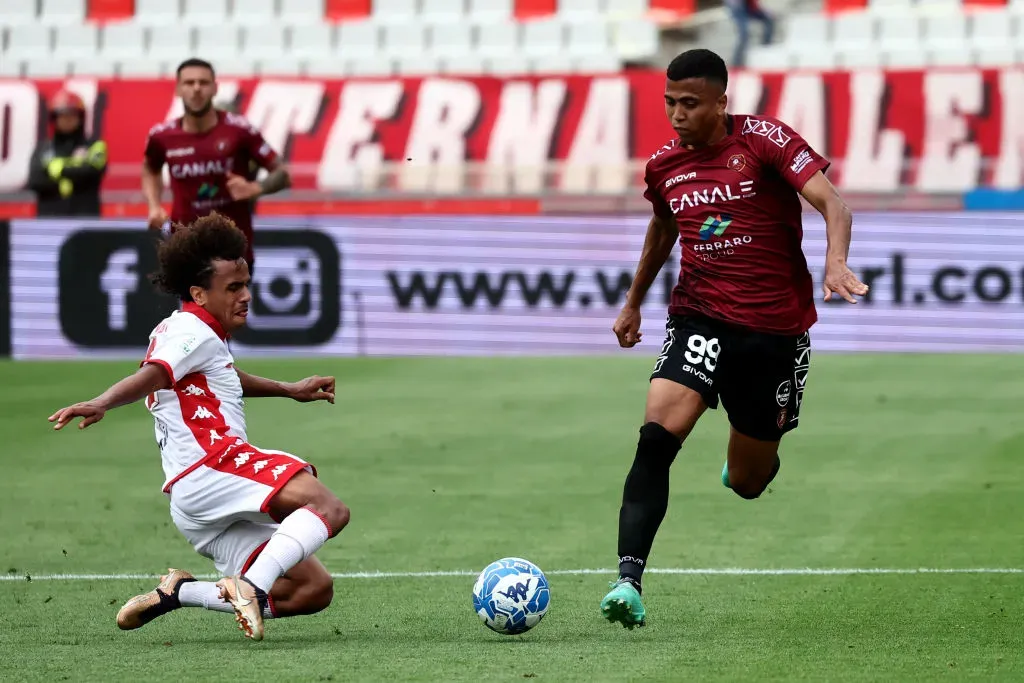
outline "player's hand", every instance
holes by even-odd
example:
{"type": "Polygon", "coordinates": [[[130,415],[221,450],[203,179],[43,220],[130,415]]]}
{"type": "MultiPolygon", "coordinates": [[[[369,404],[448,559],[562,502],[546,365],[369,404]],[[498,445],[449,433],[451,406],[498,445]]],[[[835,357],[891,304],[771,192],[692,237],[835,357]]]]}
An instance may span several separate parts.
{"type": "Polygon", "coordinates": [[[59,430],[68,424],[76,417],[80,417],[85,418],[78,424],[79,429],[83,429],[99,421],[105,416],[106,409],[94,403],[87,402],[83,402],[61,409],[49,417],[48,420],[54,423],[54,430],[59,430]]]}
{"type": "Polygon", "coordinates": [[[161,230],[168,221],[168,215],[161,205],[157,207],[151,207],[148,214],[147,225],[150,230],[161,230]]]}
{"type": "Polygon", "coordinates": [[[334,405],[335,400],[335,377],[312,376],[289,385],[288,397],[299,402],[310,402],[320,400],[325,400],[334,405]]]}
{"type": "Polygon", "coordinates": [[[228,173],[226,185],[232,199],[236,201],[243,201],[252,199],[258,197],[262,192],[262,188],[259,182],[249,181],[239,175],[232,173],[228,173]]]}
{"type": "Polygon", "coordinates": [[[824,301],[830,301],[833,294],[840,296],[850,303],[854,304],[858,303],[853,295],[861,296],[866,295],[869,290],[868,286],[859,280],[844,262],[828,260],[826,264],[823,288],[824,294],[824,301]]]}
{"type": "Polygon", "coordinates": [[[625,306],[621,311],[612,328],[618,339],[620,347],[625,348],[631,348],[641,341],[642,335],[640,331],[641,321],[641,314],[639,308],[635,308],[630,306],[625,306]]]}

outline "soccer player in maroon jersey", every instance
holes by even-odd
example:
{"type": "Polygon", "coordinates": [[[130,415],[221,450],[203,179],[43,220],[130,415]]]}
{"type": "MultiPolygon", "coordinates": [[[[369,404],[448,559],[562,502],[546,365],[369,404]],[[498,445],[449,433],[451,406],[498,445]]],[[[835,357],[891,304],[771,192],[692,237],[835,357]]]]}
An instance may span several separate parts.
{"type": "Polygon", "coordinates": [[[264,139],[259,131],[240,115],[213,107],[217,86],[213,65],[200,59],[188,59],[177,68],[177,93],[182,99],[185,113],[182,117],[157,125],[150,132],[145,148],[142,172],[142,188],[149,206],[149,229],[160,230],[169,219],[161,205],[163,186],[161,173],[164,164],[169,164],[173,205],[170,219],[173,225],[188,225],[198,218],[215,211],[231,219],[246,235],[248,246],[246,257],[251,273],[254,265],[253,248],[253,207],[255,198],[278,192],[290,186],[290,176],[278,155],[264,139]],[[261,183],[250,179],[252,162],[270,172],[261,183]]]}
{"type": "Polygon", "coordinates": [[[682,251],[680,275],[669,305],[666,338],[653,370],[635,459],[625,481],[618,531],[619,577],[600,605],[605,618],[631,628],[646,623],[640,583],[657,530],[665,515],[669,497],[669,469],[682,444],[706,409],[723,405],[731,424],[723,484],[746,500],[758,498],[780,470],[779,444],[783,434],[796,428],[809,365],[810,349],[809,329],[816,320],[811,278],[801,247],[802,231],[800,194],[825,217],[827,236],[824,300],[839,296],[852,304],[869,290],[847,267],[853,215],[823,172],[830,165],[787,125],[770,117],[726,113],[727,70],[722,58],[709,50],[691,50],[676,57],[667,68],[665,109],[677,136],[655,153],[647,164],[645,197],[653,204],[653,214],[627,301],[612,328],[621,346],[628,349],[640,342],[640,305],[678,239],[682,251]]]}

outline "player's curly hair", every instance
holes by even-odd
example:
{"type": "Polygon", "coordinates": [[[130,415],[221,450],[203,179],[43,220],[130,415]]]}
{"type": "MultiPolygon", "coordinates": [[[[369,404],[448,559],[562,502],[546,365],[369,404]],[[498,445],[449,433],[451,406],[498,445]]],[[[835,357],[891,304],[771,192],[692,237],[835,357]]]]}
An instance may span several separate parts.
{"type": "Polygon", "coordinates": [[[246,256],[247,241],[243,232],[228,218],[214,211],[186,226],[176,225],[173,234],[158,247],[159,270],[151,276],[151,282],[158,288],[187,302],[193,301],[190,291],[192,286],[209,287],[215,260],[236,261],[246,256]]]}

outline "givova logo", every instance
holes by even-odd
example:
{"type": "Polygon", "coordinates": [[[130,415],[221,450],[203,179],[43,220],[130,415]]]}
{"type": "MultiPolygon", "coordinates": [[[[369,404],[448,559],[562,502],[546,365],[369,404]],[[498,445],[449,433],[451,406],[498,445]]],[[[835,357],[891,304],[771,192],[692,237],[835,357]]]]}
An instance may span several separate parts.
{"type": "Polygon", "coordinates": [[[732,222],[731,216],[723,214],[709,216],[706,218],[699,231],[699,235],[702,240],[709,240],[712,236],[721,237],[732,222]]]}

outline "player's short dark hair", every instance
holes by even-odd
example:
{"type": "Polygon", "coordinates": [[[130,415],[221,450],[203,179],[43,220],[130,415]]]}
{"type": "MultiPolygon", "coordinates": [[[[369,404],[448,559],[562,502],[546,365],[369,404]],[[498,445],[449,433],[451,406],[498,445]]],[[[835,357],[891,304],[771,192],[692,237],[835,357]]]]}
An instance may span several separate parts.
{"type": "Polygon", "coordinates": [[[667,79],[673,81],[680,81],[692,78],[702,78],[709,82],[719,83],[725,91],[728,84],[728,71],[724,61],[717,53],[706,49],[691,49],[680,54],[672,60],[666,71],[667,79]]]}
{"type": "Polygon", "coordinates": [[[198,67],[208,69],[215,80],[216,74],[213,65],[208,61],[197,58],[190,58],[180,63],[176,70],[176,78],[180,79],[181,74],[184,69],[192,67],[198,67]]]}
{"type": "Polygon", "coordinates": [[[152,283],[162,290],[187,302],[193,300],[190,292],[191,286],[209,287],[215,260],[236,261],[246,256],[247,241],[243,232],[228,218],[215,212],[198,219],[188,226],[177,226],[173,234],[159,245],[158,252],[159,270],[151,276],[152,283]]]}

